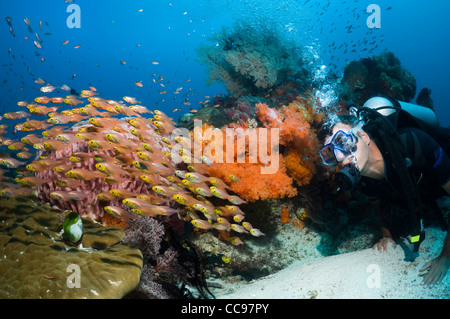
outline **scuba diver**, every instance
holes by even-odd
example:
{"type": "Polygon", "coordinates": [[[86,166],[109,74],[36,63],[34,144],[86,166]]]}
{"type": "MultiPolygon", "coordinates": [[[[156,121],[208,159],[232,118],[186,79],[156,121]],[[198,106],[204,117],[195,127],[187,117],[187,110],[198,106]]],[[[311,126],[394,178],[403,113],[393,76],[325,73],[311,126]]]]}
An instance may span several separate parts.
{"type": "Polygon", "coordinates": [[[360,109],[348,102],[349,114],[339,116],[339,121],[333,124],[320,153],[323,163],[328,166],[340,166],[335,175],[335,182],[342,189],[352,191],[357,187],[371,200],[381,225],[381,239],[372,249],[385,250],[390,242],[395,249],[396,243],[394,239],[406,238],[407,243],[397,242],[412,255],[417,255],[420,243],[425,239],[423,217],[431,212],[435,212],[442,229],[447,232],[440,255],[426,264],[420,271],[429,271],[424,275],[423,285],[431,285],[440,283],[450,267],[450,230],[434,199],[430,204],[434,209],[424,210],[423,205],[426,200],[430,200],[431,195],[440,196],[450,195],[450,129],[440,126],[433,111],[429,108],[398,101],[385,97],[378,96],[369,99],[360,109]]]}

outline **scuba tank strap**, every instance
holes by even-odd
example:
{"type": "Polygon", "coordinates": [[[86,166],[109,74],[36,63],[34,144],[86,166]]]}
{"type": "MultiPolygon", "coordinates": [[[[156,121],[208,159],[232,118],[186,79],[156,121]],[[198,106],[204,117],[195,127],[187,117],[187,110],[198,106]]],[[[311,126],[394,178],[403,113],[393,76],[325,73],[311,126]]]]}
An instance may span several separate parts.
{"type": "Polygon", "coordinates": [[[408,133],[410,134],[404,133],[400,133],[400,139],[404,148],[409,156],[406,158],[408,167],[422,167],[427,164],[423,155],[422,148],[420,144],[419,139],[414,131],[408,133]],[[409,160],[412,163],[408,163],[409,160]]]}
{"type": "Polygon", "coordinates": [[[406,198],[406,202],[408,209],[410,212],[411,224],[413,225],[413,229],[410,241],[413,246],[413,251],[417,252],[421,243],[425,239],[425,234],[423,226],[423,221],[420,210],[421,208],[420,193],[412,171],[412,162],[407,156],[405,148],[401,141],[399,135],[393,136],[382,131],[380,134],[380,139],[382,140],[385,147],[385,156],[390,156],[393,167],[398,177],[404,194],[406,198]]]}
{"type": "MultiPolygon", "coordinates": [[[[417,252],[421,243],[424,239],[425,235],[423,228],[423,223],[420,211],[420,193],[415,178],[414,174],[412,174],[412,159],[408,158],[406,146],[402,141],[400,134],[397,132],[395,123],[397,122],[396,114],[391,114],[394,116],[389,119],[375,111],[371,110],[367,112],[369,116],[363,128],[366,131],[375,139],[379,148],[383,155],[384,159],[390,161],[394,171],[398,178],[402,192],[405,197],[413,228],[412,236],[410,241],[414,246],[413,250],[417,252]]],[[[416,157],[420,157],[419,152],[416,157]]]]}

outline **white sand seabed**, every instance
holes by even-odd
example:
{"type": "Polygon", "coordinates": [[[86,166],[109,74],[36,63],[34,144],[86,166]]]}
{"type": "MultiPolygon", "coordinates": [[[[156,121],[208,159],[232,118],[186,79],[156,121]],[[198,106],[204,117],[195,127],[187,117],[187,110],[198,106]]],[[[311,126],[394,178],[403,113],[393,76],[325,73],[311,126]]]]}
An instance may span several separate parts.
{"type": "Polygon", "coordinates": [[[419,255],[414,262],[406,262],[404,250],[399,246],[395,248],[389,247],[387,251],[380,252],[376,250],[368,249],[312,260],[297,261],[281,271],[253,281],[247,284],[239,284],[227,285],[215,296],[219,299],[261,299],[338,298],[358,299],[369,298],[379,299],[422,298],[450,298],[450,274],[447,274],[441,284],[428,287],[422,286],[422,279],[419,275],[419,269],[430,260],[434,258],[440,253],[446,232],[443,232],[439,229],[427,229],[427,239],[421,246],[419,255]]]}

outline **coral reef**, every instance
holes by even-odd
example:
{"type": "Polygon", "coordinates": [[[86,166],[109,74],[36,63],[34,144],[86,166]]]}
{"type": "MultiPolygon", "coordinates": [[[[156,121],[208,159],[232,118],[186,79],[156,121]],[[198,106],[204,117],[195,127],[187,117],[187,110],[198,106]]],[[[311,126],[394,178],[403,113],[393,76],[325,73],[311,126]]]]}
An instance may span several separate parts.
{"type": "Polygon", "coordinates": [[[202,298],[207,298],[212,295],[208,290],[204,277],[204,263],[201,255],[194,255],[199,252],[192,244],[182,243],[172,235],[169,235],[171,227],[153,218],[144,216],[138,219],[129,220],[124,240],[128,242],[142,251],[144,263],[142,270],[141,279],[139,285],[134,292],[126,298],[140,298],[161,299],[180,298],[191,297],[191,292],[187,289],[183,289],[177,286],[181,282],[196,288],[202,298]],[[189,249],[193,253],[186,253],[189,249]]]}
{"type": "Polygon", "coordinates": [[[212,176],[216,176],[227,182],[231,182],[230,175],[237,176],[241,182],[237,183],[231,183],[230,189],[244,199],[248,201],[264,200],[270,198],[291,197],[296,195],[297,191],[292,185],[292,180],[286,173],[286,169],[283,163],[283,159],[281,155],[278,156],[278,171],[274,174],[261,174],[261,169],[264,164],[252,163],[225,163],[217,164],[217,166],[210,168],[209,172],[212,176]]]}
{"type": "MultiPolygon", "coordinates": [[[[318,160],[317,155],[319,144],[317,137],[311,126],[322,120],[322,115],[312,109],[311,104],[299,97],[297,100],[279,109],[271,108],[266,104],[260,103],[256,104],[256,115],[261,127],[269,129],[279,129],[279,145],[271,145],[277,147],[281,146],[285,148],[280,150],[278,156],[277,171],[270,174],[263,174],[261,168],[265,166],[261,161],[250,162],[249,142],[246,138],[242,150],[236,150],[232,162],[218,163],[207,170],[212,176],[216,176],[228,183],[231,190],[246,200],[251,201],[296,196],[297,190],[292,183],[294,179],[298,186],[308,185],[315,173],[315,166],[318,160]],[[240,182],[233,182],[232,177],[237,177],[240,182]],[[287,155],[283,156],[284,151],[287,155]]],[[[232,128],[245,130],[249,129],[249,124],[242,126],[233,123],[232,128]]],[[[226,128],[222,128],[223,136],[227,134],[226,128]]],[[[255,130],[255,134],[261,134],[261,131],[255,130]]],[[[226,151],[224,142],[224,152],[226,151]]]]}
{"type": "Polygon", "coordinates": [[[236,97],[250,95],[265,95],[267,91],[283,84],[290,78],[300,80],[306,83],[309,73],[302,58],[300,47],[297,47],[284,43],[274,31],[268,27],[260,26],[258,28],[249,24],[245,25],[240,24],[232,30],[225,27],[209,39],[214,45],[201,45],[197,50],[200,63],[206,65],[210,83],[217,82],[223,83],[230,94],[236,97]]]}
{"type": "MultiPolygon", "coordinates": [[[[42,202],[49,203],[63,209],[75,210],[82,216],[89,216],[102,221],[104,212],[126,222],[124,228],[133,220],[142,216],[154,218],[167,223],[172,231],[182,234],[185,230],[184,223],[189,223],[188,227],[203,230],[232,232],[234,236],[220,237],[237,245],[244,244],[238,237],[241,232],[257,237],[265,235],[248,223],[246,230],[241,223],[245,217],[237,206],[246,202],[234,193],[227,191],[229,187],[226,182],[217,177],[211,178],[207,170],[212,163],[207,155],[197,159],[193,154],[195,146],[186,144],[190,138],[182,135],[188,130],[178,131],[173,120],[159,110],[155,110],[153,118],[145,119],[142,114],[151,112],[145,107],[137,104],[129,106],[122,102],[102,99],[96,92],[83,90],[80,98],[65,98],[64,105],[84,104],[87,96],[90,104],[68,110],[61,109],[48,115],[46,120],[39,121],[29,119],[14,126],[18,131],[29,132],[19,143],[10,141],[15,146],[11,156],[20,151],[29,150],[28,144],[37,150],[35,159],[28,161],[19,161],[12,157],[3,159],[0,163],[10,170],[16,169],[20,174],[14,180],[3,175],[0,196],[9,197],[36,192],[42,202]],[[74,127],[56,125],[78,122],[74,127]],[[42,137],[32,132],[42,130],[42,137]]],[[[33,110],[44,107],[39,103],[19,103],[33,110]]],[[[124,97],[125,101],[138,103],[132,97],[124,97]]],[[[20,111],[9,114],[8,118],[15,118],[20,111]]]]}
{"type": "Polygon", "coordinates": [[[407,102],[414,98],[416,90],[416,81],[412,74],[402,66],[400,61],[391,51],[385,51],[379,55],[351,62],[344,68],[344,75],[341,82],[342,86],[341,99],[353,100],[359,106],[363,104],[368,98],[379,94],[386,95],[399,100],[407,102]]]}
{"type": "Polygon", "coordinates": [[[218,108],[211,106],[206,106],[201,108],[195,113],[189,113],[185,116],[181,117],[179,122],[180,126],[187,128],[188,130],[192,130],[194,127],[194,118],[202,121],[202,123],[215,127],[220,128],[227,125],[231,122],[232,118],[229,113],[224,111],[222,108],[218,108]]]}
{"type": "Polygon", "coordinates": [[[419,105],[427,107],[434,111],[435,111],[434,108],[433,101],[431,97],[431,89],[427,88],[423,88],[419,93],[416,99],[416,103],[419,105]]]}
{"type": "Polygon", "coordinates": [[[63,239],[60,233],[63,213],[48,206],[39,206],[31,199],[22,197],[15,199],[0,199],[0,256],[0,298],[121,298],[131,291],[138,285],[142,266],[142,255],[140,251],[120,242],[123,237],[123,229],[103,226],[88,219],[83,219],[84,235],[82,239],[83,248],[79,248],[63,239]],[[75,278],[73,269],[78,269],[80,275],[79,279],[75,278]]]}
{"type": "MultiPolygon", "coordinates": [[[[37,187],[38,195],[43,202],[49,202],[63,209],[69,209],[77,211],[83,216],[89,216],[95,219],[103,216],[105,206],[120,206],[122,199],[118,196],[109,196],[108,200],[101,200],[97,195],[116,189],[123,189],[136,194],[151,194],[151,187],[137,176],[133,176],[132,172],[123,170],[123,174],[114,178],[114,172],[102,173],[97,170],[95,165],[107,161],[118,155],[126,156],[127,165],[123,165],[119,160],[113,165],[113,169],[132,168],[132,161],[140,158],[134,153],[129,151],[129,146],[122,144],[125,148],[118,150],[121,146],[118,142],[110,144],[117,146],[116,152],[111,146],[92,147],[87,140],[83,140],[83,131],[91,131],[96,132],[96,126],[86,122],[81,122],[61,134],[72,142],[57,144],[58,149],[54,149],[50,146],[40,152],[43,159],[32,162],[26,167],[44,182],[37,187]],[[79,198],[63,199],[51,195],[60,192],[66,192],[72,190],[82,193],[86,196],[79,198]],[[67,172],[76,171],[86,175],[69,177],[67,172]],[[80,138],[75,138],[76,134],[80,134],[80,138]],[[128,174],[129,178],[123,178],[128,174]]],[[[125,121],[116,123],[122,129],[116,128],[120,133],[122,139],[128,143],[139,141],[137,137],[124,130],[124,126],[129,130],[131,126],[125,121]]],[[[161,152],[165,149],[156,134],[148,131],[146,141],[151,147],[154,152],[161,152]]],[[[41,139],[41,144],[46,143],[50,144],[58,141],[57,135],[52,138],[41,139]]],[[[117,133],[112,129],[104,129],[102,134],[112,136],[117,133]]],[[[91,141],[95,141],[94,137],[91,141]]]]}
{"type": "Polygon", "coordinates": [[[281,224],[285,224],[290,222],[291,220],[289,214],[290,216],[290,211],[287,207],[283,206],[281,208],[280,219],[281,217],[281,224]]]}

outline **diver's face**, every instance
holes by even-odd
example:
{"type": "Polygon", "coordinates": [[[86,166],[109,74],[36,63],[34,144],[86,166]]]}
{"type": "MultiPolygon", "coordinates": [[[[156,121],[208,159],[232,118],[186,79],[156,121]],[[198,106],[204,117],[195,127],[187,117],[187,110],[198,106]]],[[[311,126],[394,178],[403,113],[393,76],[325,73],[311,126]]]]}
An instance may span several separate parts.
{"type": "MultiPolygon", "coordinates": [[[[354,152],[338,160],[339,160],[339,166],[343,167],[344,166],[352,163],[362,172],[368,160],[369,151],[367,141],[366,135],[361,138],[357,134],[358,140],[356,144],[357,148],[354,152]]],[[[332,135],[326,139],[325,144],[329,143],[334,135],[340,130],[345,131],[343,132],[349,133],[352,128],[348,125],[340,123],[335,125],[332,132],[332,135]]],[[[362,134],[366,134],[363,131],[362,134]]]]}

